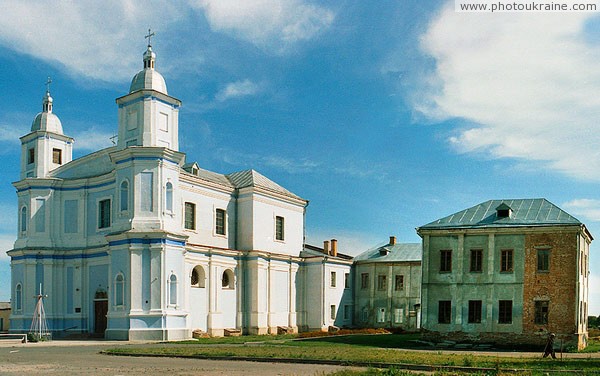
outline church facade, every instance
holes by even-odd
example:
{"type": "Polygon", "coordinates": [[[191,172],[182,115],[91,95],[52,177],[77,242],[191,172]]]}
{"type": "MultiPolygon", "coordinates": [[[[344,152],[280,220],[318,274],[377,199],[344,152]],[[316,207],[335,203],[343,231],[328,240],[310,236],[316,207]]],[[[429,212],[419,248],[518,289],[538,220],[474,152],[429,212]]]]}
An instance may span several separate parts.
{"type": "Polygon", "coordinates": [[[18,236],[13,249],[7,252],[11,258],[12,332],[27,332],[31,324],[37,294],[43,293],[47,324],[56,337],[77,333],[93,333],[113,339],[150,339],[167,340],[189,338],[195,329],[218,337],[230,330],[258,334],[326,328],[341,321],[332,311],[343,295],[347,306],[352,306],[351,296],[343,293],[343,283],[314,290],[316,285],[325,286],[332,270],[341,275],[349,273],[351,262],[335,254],[304,251],[304,225],[307,201],[253,170],[241,171],[225,175],[201,169],[197,163],[188,163],[178,144],[178,118],[181,101],[167,93],[166,81],[155,69],[156,56],[150,44],[143,56],[144,68],[134,76],[128,93],[116,100],[118,108],[118,141],[115,146],[72,160],[74,139],[64,134],[60,120],[53,112],[53,100],[48,89],[43,100],[43,110],[33,121],[31,132],[22,138],[21,179],[13,184],[17,192],[19,213],[18,236]],[[318,274],[321,284],[315,282],[318,274]]]}

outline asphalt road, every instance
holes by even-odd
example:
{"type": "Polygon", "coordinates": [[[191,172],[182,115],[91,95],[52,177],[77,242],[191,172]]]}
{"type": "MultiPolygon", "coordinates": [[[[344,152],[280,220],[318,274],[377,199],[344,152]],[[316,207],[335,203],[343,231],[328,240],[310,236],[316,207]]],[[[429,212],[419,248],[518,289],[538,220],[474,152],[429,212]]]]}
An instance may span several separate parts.
{"type": "Polygon", "coordinates": [[[143,357],[128,357],[103,355],[98,352],[105,349],[130,345],[123,342],[95,341],[54,341],[43,343],[35,343],[21,344],[17,341],[7,340],[0,340],[0,375],[24,375],[29,374],[36,375],[40,374],[49,375],[143,375],[147,376],[156,375],[263,375],[267,376],[278,375],[323,375],[351,367],[330,366],[326,365],[259,363],[235,361],[223,361],[188,359],[143,357]]]}

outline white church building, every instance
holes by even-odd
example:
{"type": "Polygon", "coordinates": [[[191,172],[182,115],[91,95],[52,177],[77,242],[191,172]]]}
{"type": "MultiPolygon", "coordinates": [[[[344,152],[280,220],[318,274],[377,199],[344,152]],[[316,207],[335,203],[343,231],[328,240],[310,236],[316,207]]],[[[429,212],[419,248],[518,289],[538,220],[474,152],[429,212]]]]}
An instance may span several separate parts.
{"type": "Polygon", "coordinates": [[[116,99],[118,110],[118,141],[115,145],[72,161],[74,140],[65,134],[60,120],[53,112],[53,100],[48,89],[43,99],[43,111],[36,116],[29,133],[20,138],[22,146],[20,180],[14,183],[18,199],[18,236],[13,249],[7,252],[11,259],[11,332],[27,332],[30,328],[37,295],[42,287],[48,327],[56,337],[77,333],[92,333],[112,339],[150,339],[167,340],[189,338],[195,329],[218,337],[231,329],[251,334],[277,333],[278,328],[289,331],[326,329],[330,325],[351,325],[352,297],[349,278],[352,261],[329,252],[322,253],[304,249],[304,222],[308,202],[252,169],[225,175],[201,169],[196,163],[187,163],[185,154],[179,151],[178,130],[179,100],[168,93],[164,78],[155,69],[155,55],[149,42],[143,57],[144,68],[134,76],[128,94],[116,99]]]}

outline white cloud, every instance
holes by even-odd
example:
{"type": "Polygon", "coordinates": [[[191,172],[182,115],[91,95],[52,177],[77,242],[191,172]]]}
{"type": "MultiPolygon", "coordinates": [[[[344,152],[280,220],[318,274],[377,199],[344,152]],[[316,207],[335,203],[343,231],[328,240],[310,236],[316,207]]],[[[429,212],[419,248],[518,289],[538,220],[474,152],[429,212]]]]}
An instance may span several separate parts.
{"type": "Polygon", "coordinates": [[[571,201],[570,201],[563,204],[562,207],[567,211],[574,214],[576,216],[581,216],[586,219],[593,221],[600,221],[600,200],[594,199],[576,199],[571,201]]]}
{"type": "Polygon", "coordinates": [[[221,148],[217,154],[222,156],[223,161],[229,164],[238,165],[240,161],[244,161],[248,165],[253,166],[265,166],[279,169],[291,173],[307,172],[315,170],[320,164],[305,158],[299,159],[292,159],[274,155],[247,154],[232,150],[221,148]]]}
{"type": "Polygon", "coordinates": [[[257,95],[261,90],[261,86],[247,79],[246,80],[233,82],[228,84],[221,90],[217,93],[215,97],[217,101],[222,102],[227,100],[232,99],[248,96],[257,95]]]}
{"type": "Polygon", "coordinates": [[[14,243],[17,237],[13,234],[7,234],[3,233],[1,234],[0,235],[0,262],[7,260],[10,260],[9,256],[5,253],[9,250],[13,249],[14,243]]]}
{"type": "Polygon", "coordinates": [[[277,52],[281,52],[294,43],[311,39],[320,32],[328,27],[334,21],[334,13],[330,10],[316,5],[308,4],[299,0],[248,0],[244,1],[230,0],[200,0],[196,4],[204,10],[210,26],[213,30],[227,33],[241,39],[247,40],[254,44],[277,52]]]}
{"type": "Polygon", "coordinates": [[[29,132],[29,130],[23,127],[17,127],[7,124],[0,123],[0,141],[5,142],[9,142],[13,143],[18,144],[20,143],[19,138],[29,132]]]}
{"type": "MultiPolygon", "coordinates": [[[[78,151],[96,151],[108,147],[113,146],[111,139],[115,134],[97,130],[92,128],[78,133],[74,137],[75,141],[74,148],[78,151]]],[[[115,137],[115,143],[117,140],[115,137]]]]}
{"type": "Polygon", "coordinates": [[[0,44],[23,53],[64,66],[73,74],[111,82],[130,78],[136,67],[141,68],[141,56],[144,47],[142,34],[150,25],[154,28],[166,30],[168,24],[178,18],[183,10],[169,2],[152,1],[140,2],[131,0],[98,2],[89,0],[70,2],[61,2],[8,0],[3,2],[0,14],[0,44]],[[140,55],[130,53],[138,50],[140,55]]]}
{"type": "Polygon", "coordinates": [[[435,59],[436,67],[433,75],[423,78],[419,96],[414,99],[414,108],[433,120],[463,118],[469,125],[450,138],[450,142],[461,152],[484,152],[498,158],[510,157],[534,162],[539,166],[553,169],[574,177],[600,181],[600,133],[596,131],[598,120],[600,76],[597,66],[600,47],[586,44],[583,26],[595,15],[591,13],[511,13],[495,14],[454,12],[453,2],[449,2],[431,22],[421,41],[423,51],[435,59]]]}
{"type": "Polygon", "coordinates": [[[389,241],[389,238],[378,239],[372,234],[351,231],[338,229],[320,229],[313,231],[307,231],[307,238],[306,243],[314,246],[323,247],[323,241],[333,239],[338,239],[338,252],[352,256],[356,256],[384,242],[389,241]]]}

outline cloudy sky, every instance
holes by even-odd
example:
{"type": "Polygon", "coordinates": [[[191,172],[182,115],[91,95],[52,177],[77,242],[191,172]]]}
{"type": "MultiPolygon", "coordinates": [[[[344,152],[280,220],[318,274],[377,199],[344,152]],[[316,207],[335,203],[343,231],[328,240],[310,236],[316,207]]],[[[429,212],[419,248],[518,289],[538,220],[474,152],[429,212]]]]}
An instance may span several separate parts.
{"type": "MultiPolygon", "coordinates": [[[[157,56],[156,68],[166,77],[169,93],[183,101],[180,117],[180,149],[204,168],[225,174],[252,167],[310,202],[306,222],[308,241],[316,245],[329,238],[339,238],[340,251],[355,255],[395,234],[402,242],[419,242],[414,228],[489,199],[545,197],[585,223],[593,234],[600,237],[600,68],[600,13],[456,13],[453,1],[347,1],[263,0],[93,1],[61,2],[4,0],[0,19],[0,154],[4,167],[0,173],[0,248],[10,250],[16,234],[16,195],[11,183],[19,178],[20,136],[28,134],[33,118],[41,110],[46,78],[51,75],[54,110],[61,120],[66,134],[75,138],[75,158],[110,145],[110,137],[117,133],[117,109],[114,99],[127,93],[131,78],[141,68],[148,27],[157,33],[152,43],[157,56]]],[[[9,259],[2,251],[0,263],[0,300],[9,300],[9,259]]],[[[600,282],[600,258],[593,243],[591,260],[592,286],[600,282]]],[[[600,293],[592,293],[590,314],[600,315],[600,293]]]]}

